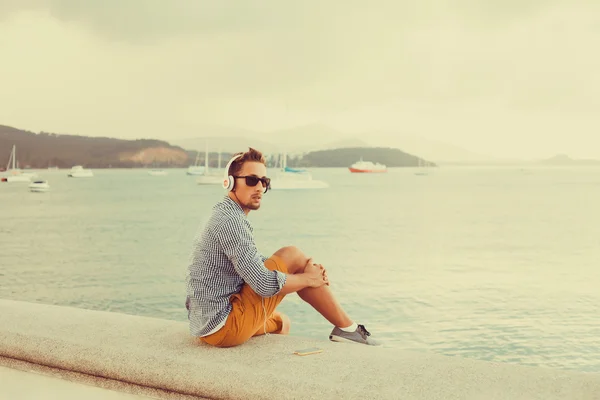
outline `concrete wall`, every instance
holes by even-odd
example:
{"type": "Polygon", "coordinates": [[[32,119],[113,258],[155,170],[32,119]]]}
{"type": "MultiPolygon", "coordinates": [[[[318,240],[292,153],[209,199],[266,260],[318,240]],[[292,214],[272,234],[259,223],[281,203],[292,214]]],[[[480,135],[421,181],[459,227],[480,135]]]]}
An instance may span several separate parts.
{"type": "Polygon", "coordinates": [[[399,350],[275,335],[254,338],[244,345],[228,349],[219,349],[199,344],[189,336],[186,323],[114,313],[4,300],[0,300],[0,356],[22,362],[69,371],[75,376],[107,380],[156,390],[154,395],[159,398],[161,392],[188,398],[245,399],[542,399],[600,399],[600,375],[486,362],[399,350]],[[300,357],[292,354],[295,349],[318,346],[324,349],[322,354],[300,357]]]}

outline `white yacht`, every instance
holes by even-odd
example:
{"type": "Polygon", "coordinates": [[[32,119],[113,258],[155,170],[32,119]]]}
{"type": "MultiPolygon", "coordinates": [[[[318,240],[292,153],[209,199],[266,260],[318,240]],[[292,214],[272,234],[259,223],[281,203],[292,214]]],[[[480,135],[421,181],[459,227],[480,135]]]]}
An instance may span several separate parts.
{"type": "Polygon", "coordinates": [[[77,166],[73,166],[68,174],[69,177],[78,178],[84,178],[93,177],[94,175],[92,171],[88,169],[84,169],[82,165],[75,165],[77,166]]]}
{"type": "Polygon", "coordinates": [[[275,173],[271,181],[271,189],[276,190],[288,190],[311,189],[322,189],[330,187],[328,183],[323,181],[313,179],[312,174],[308,171],[304,169],[299,169],[287,167],[286,162],[287,155],[284,153],[280,161],[281,169],[275,173]]]}
{"type": "Polygon", "coordinates": [[[162,169],[152,169],[148,171],[148,174],[152,176],[165,176],[169,173],[168,172],[162,169]]]}
{"type": "Polygon", "coordinates": [[[0,177],[0,181],[3,182],[30,182],[32,177],[28,176],[19,174],[10,174],[8,175],[4,175],[0,177]]]}
{"type": "Polygon", "coordinates": [[[197,185],[221,185],[223,181],[223,174],[218,172],[220,170],[221,160],[221,153],[219,150],[218,157],[218,168],[216,173],[210,172],[209,167],[209,159],[208,142],[206,142],[205,147],[205,164],[201,173],[196,180],[197,185]]]}
{"type": "Polygon", "coordinates": [[[422,175],[420,176],[428,175],[428,172],[425,164],[421,158],[418,158],[418,168],[415,172],[415,175],[422,175]]]}
{"type": "Polygon", "coordinates": [[[18,168],[18,164],[16,158],[16,147],[17,146],[13,145],[6,168],[6,172],[5,170],[0,177],[0,182],[29,182],[34,177],[38,175],[31,172],[23,172],[18,168]]]}
{"type": "Polygon", "coordinates": [[[312,189],[321,189],[328,188],[330,185],[323,181],[313,179],[311,173],[302,173],[280,172],[279,171],[271,181],[271,190],[289,190],[312,189]]]}
{"type": "Polygon", "coordinates": [[[31,192],[45,192],[49,191],[50,187],[48,181],[46,180],[35,180],[29,184],[29,188],[31,192]]]}
{"type": "Polygon", "coordinates": [[[196,159],[194,165],[189,166],[186,172],[186,174],[191,175],[201,175],[205,173],[205,167],[200,166],[199,163],[199,152],[197,152],[197,154],[196,159]]]}

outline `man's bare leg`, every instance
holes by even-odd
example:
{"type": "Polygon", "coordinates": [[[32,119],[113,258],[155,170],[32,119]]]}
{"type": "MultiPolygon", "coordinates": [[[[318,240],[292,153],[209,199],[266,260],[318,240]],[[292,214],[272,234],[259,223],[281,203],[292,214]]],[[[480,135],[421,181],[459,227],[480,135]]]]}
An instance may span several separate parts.
{"type": "Polygon", "coordinates": [[[333,325],[339,327],[349,327],[353,322],[339,304],[328,286],[322,286],[318,288],[306,288],[297,292],[300,297],[322,315],[333,325]]]}
{"type": "Polygon", "coordinates": [[[275,310],[274,315],[278,315],[282,320],[282,330],[278,333],[284,335],[288,335],[290,331],[291,323],[291,322],[288,316],[280,312],[276,311],[275,310]]]}
{"type": "MultiPolygon", "coordinates": [[[[353,322],[337,301],[332,292],[328,286],[322,286],[317,288],[306,288],[297,292],[302,299],[310,305],[333,325],[337,327],[349,327],[353,322]]],[[[288,272],[292,274],[302,273],[307,262],[308,258],[297,248],[293,246],[289,246],[279,250],[273,254],[281,257],[288,267],[288,272]]]]}

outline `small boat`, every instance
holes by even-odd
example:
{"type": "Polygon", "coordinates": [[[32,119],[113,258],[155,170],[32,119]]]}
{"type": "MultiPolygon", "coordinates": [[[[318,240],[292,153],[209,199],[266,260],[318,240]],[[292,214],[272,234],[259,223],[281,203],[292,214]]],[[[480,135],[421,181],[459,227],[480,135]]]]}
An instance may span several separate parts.
{"type": "Polygon", "coordinates": [[[0,177],[0,182],[30,182],[37,174],[30,172],[22,172],[18,167],[16,157],[16,147],[17,146],[13,145],[7,166],[6,167],[2,177],[0,177]]]}
{"type": "Polygon", "coordinates": [[[82,165],[72,166],[70,173],[69,171],[68,175],[69,177],[78,178],[83,178],[92,177],[94,176],[92,171],[88,169],[84,169],[82,165]]]}
{"type": "Polygon", "coordinates": [[[294,190],[317,189],[324,189],[329,187],[329,183],[319,180],[313,179],[312,175],[307,169],[292,168],[287,166],[287,155],[285,151],[280,159],[281,168],[280,169],[271,180],[271,188],[274,190],[294,190]]]}
{"type": "MultiPolygon", "coordinates": [[[[223,174],[216,172],[211,172],[209,169],[209,159],[208,142],[206,142],[205,147],[204,167],[196,167],[201,169],[202,172],[198,174],[197,173],[198,177],[195,182],[199,185],[221,185],[223,182],[223,174]]],[[[221,158],[221,153],[219,150],[218,159],[218,167],[220,170],[221,158]]]]}
{"type": "Polygon", "coordinates": [[[187,175],[202,175],[204,172],[204,167],[200,166],[189,166],[187,171],[186,172],[187,175]]]}
{"type": "Polygon", "coordinates": [[[313,179],[311,173],[305,173],[297,175],[291,175],[294,173],[279,172],[271,181],[271,188],[274,190],[293,190],[316,189],[324,189],[329,187],[328,183],[318,180],[313,179]]]}
{"type": "Polygon", "coordinates": [[[205,169],[204,167],[199,165],[199,152],[197,152],[197,154],[196,159],[194,165],[189,166],[186,172],[186,174],[191,175],[201,175],[205,173],[205,169]]]}
{"type": "Polygon", "coordinates": [[[32,178],[28,175],[16,174],[13,175],[3,176],[0,179],[0,181],[5,182],[30,182],[32,178]]]}
{"type": "Polygon", "coordinates": [[[196,183],[199,185],[218,185],[222,184],[223,180],[223,176],[221,175],[214,175],[202,174],[196,179],[196,183]]]}
{"type": "Polygon", "coordinates": [[[426,168],[425,162],[420,158],[418,160],[418,168],[415,172],[415,175],[418,175],[423,176],[428,175],[428,171],[424,168],[426,168]]]}
{"type": "Polygon", "coordinates": [[[353,164],[349,168],[350,172],[355,173],[383,173],[387,172],[387,168],[385,164],[375,163],[368,161],[363,161],[361,157],[361,159],[353,164]]]}
{"type": "Polygon", "coordinates": [[[35,180],[29,184],[29,188],[31,192],[47,192],[50,188],[50,187],[47,180],[35,180]]]}
{"type": "Polygon", "coordinates": [[[152,169],[148,171],[148,174],[152,176],[165,176],[168,174],[167,171],[166,171],[162,169],[152,169]]]}
{"type": "Polygon", "coordinates": [[[303,168],[297,168],[287,167],[287,165],[284,169],[284,172],[297,173],[305,173],[309,172],[305,169],[303,168]]]}

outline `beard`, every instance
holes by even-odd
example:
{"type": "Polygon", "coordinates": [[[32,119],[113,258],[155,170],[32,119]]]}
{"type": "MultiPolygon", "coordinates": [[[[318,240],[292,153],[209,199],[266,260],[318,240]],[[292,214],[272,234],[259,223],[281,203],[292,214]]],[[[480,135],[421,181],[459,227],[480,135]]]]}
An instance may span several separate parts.
{"type": "Polygon", "coordinates": [[[244,204],[245,207],[250,210],[258,210],[260,207],[260,203],[256,204],[251,201],[247,202],[249,203],[244,204]]]}
{"type": "Polygon", "coordinates": [[[244,203],[237,195],[235,189],[232,192],[235,197],[236,201],[243,209],[248,210],[257,210],[259,209],[261,204],[259,199],[257,203],[253,197],[253,196],[248,199],[244,203]]]}

